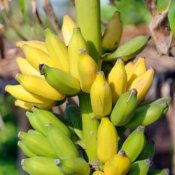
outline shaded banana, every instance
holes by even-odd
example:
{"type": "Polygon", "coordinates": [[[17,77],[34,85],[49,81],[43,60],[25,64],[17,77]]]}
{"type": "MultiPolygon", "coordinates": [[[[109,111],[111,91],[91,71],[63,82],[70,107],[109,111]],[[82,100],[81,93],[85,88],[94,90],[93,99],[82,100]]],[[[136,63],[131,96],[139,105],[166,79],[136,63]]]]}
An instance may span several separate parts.
{"type": "Polygon", "coordinates": [[[131,120],[135,110],[137,106],[137,91],[134,89],[131,90],[121,95],[118,100],[111,113],[110,118],[114,125],[118,126],[122,126],[126,124],[131,120]]]}
{"type": "Polygon", "coordinates": [[[118,137],[117,132],[114,125],[113,124],[107,117],[103,117],[105,118],[102,118],[100,124],[98,128],[97,135],[97,156],[100,161],[104,163],[108,161],[117,153],[118,149],[118,137]]]}
{"type": "Polygon", "coordinates": [[[68,51],[70,67],[70,74],[74,77],[78,79],[79,79],[78,67],[78,63],[80,58],[80,51],[83,49],[87,50],[86,46],[86,42],[81,33],[80,28],[77,27],[73,29],[73,31],[68,47],[68,51]]]}
{"type": "Polygon", "coordinates": [[[27,60],[27,59],[20,57],[19,57],[16,59],[17,63],[17,64],[19,68],[21,73],[25,75],[33,75],[41,77],[40,73],[38,73],[40,72],[36,70],[27,60]]]}
{"type": "Polygon", "coordinates": [[[120,95],[126,91],[127,81],[127,75],[125,69],[124,64],[122,60],[118,60],[114,66],[111,70],[108,76],[108,81],[111,88],[112,94],[112,98],[113,104],[115,104],[120,95]]]}
{"type": "Polygon", "coordinates": [[[20,100],[25,101],[31,103],[43,104],[45,103],[49,104],[47,103],[51,103],[54,102],[50,100],[45,98],[31,93],[26,90],[20,85],[8,85],[5,87],[5,91],[9,93],[14,97],[20,100]]]}
{"type": "Polygon", "coordinates": [[[160,170],[153,170],[148,173],[148,175],[169,175],[169,169],[164,169],[160,170]]]}
{"type": "Polygon", "coordinates": [[[64,175],[64,173],[63,173],[58,165],[60,163],[59,160],[60,159],[55,159],[43,157],[36,156],[38,157],[35,157],[24,159],[21,161],[22,168],[31,175],[49,175],[47,174],[52,175],[64,175]]]}
{"type": "Polygon", "coordinates": [[[144,147],[145,143],[145,139],[144,130],[145,128],[142,126],[140,126],[132,132],[127,138],[123,144],[121,149],[125,151],[126,155],[128,156],[132,163],[133,162],[134,162],[140,154],[142,151],[144,147]]]}
{"type": "Polygon", "coordinates": [[[171,98],[169,97],[164,97],[166,98],[161,98],[154,101],[146,104],[144,105],[139,106],[136,110],[131,121],[126,125],[129,128],[135,128],[140,125],[142,125],[146,126],[151,124],[158,120],[162,115],[165,115],[168,110],[168,106],[171,100],[171,98]]]}
{"type": "Polygon", "coordinates": [[[47,124],[47,137],[49,141],[54,149],[56,153],[58,158],[64,159],[78,157],[79,154],[77,149],[76,147],[70,138],[63,133],[65,132],[61,132],[63,131],[57,127],[56,127],[51,124],[47,124]]]}
{"type": "Polygon", "coordinates": [[[106,27],[104,33],[102,37],[102,45],[103,49],[108,51],[112,51],[117,48],[118,44],[119,44],[122,33],[122,29],[123,29],[122,23],[120,17],[120,12],[118,11],[116,11],[111,18],[106,27]]]}
{"type": "Polygon", "coordinates": [[[18,136],[30,151],[39,156],[43,156],[56,158],[57,157],[56,153],[53,149],[51,145],[48,141],[46,137],[43,136],[43,135],[38,132],[34,130],[29,130],[28,133],[23,132],[19,132],[18,136]]]}
{"type": "Polygon", "coordinates": [[[107,162],[105,164],[103,168],[104,174],[107,175],[126,175],[128,172],[130,168],[131,164],[131,163],[128,157],[126,156],[124,151],[122,150],[121,150],[114,156],[113,157],[113,158],[107,162]]]}
{"type": "Polygon", "coordinates": [[[134,57],[144,48],[148,41],[149,37],[148,36],[144,36],[140,35],[142,36],[138,36],[121,45],[112,53],[108,55],[107,56],[106,60],[114,60],[118,58],[120,58],[124,61],[128,61],[130,59],[134,57]]]}
{"type": "Polygon", "coordinates": [[[83,92],[89,93],[93,82],[94,82],[95,78],[97,73],[98,67],[96,63],[93,59],[87,52],[86,52],[87,51],[82,49],[80,53],[80,56],[78,64],[78,69],[80,84],[81,88],[83,92]]]}
{"type": "Polygon", "coordinates": [[[75,158],[62,159],[60,162],[60,165],[59,166],[62,171],[65,175],[69,175],[73,174],[78,175],[89,175],[90,171],[90,168],[88,164],[84,159],[79,157],[75,157],[75,158]]]}
{"type": "Polygon", "coordinates": [[[26,90],[32,93],[48,99],[53,100],[62,100],[66,97],[64,95],[58,92],[58,91],[48,84],[46,80],[42,78],[36,76],[30,75],[17,74],[15,78],[26,90]]]}
{"type": "Polygon", "coordinates": [[[148,173],[151,161],[148,159],[143,160],[137,161],[132,164],[130,169],[127,175],[147,175],[147,173],[148,173]]]}
{"type": "Polygon", "coordinates": [[[111,112],[112,106],[112,95],[110,87],[104,75],[103,71],[99,71],[97,74],[95,79],[91,87],[90,95],[93,112],[97,115],[98,118],[106,116],[111,112]]]}
{"type": "Polygon", "coordinates": [[[66,15],[64,15],[63,18],[63,22],[61,30],[64,40],[66,46],[68,46],[70,40],[73,32],[73,28],[77,27],[76,26],[75,22],[72,20],[70,16],[66,15]]]}
{"type": "Polygon", "coordinates": [[[47,66],[48,65],[40,65],[40,73],[44,75],[47,82],[54,88],[63,94],[68,95],[72,95],[77,94],[80,90],[80,84],[78,80],[69,74],[59,69],[47,66]]]}
{"type": "MultiPolygon", "coordinates": [[[[57,35],[52,32],[50,31],[52,30],[46,29],[45,32],[45,43],[50,57],[50,61],[51,60],[53,61],[55,65],[54,67],[58,68],[65,72],[69,72],[69,65],[68,56],[68,52],[67,48],[57,35]]],[[[45,62],[40,62],[40,64],[42,64],[45,62]]]]}
{"type": "Polygon", "coordinates": [[[137,77],[131,84],[129,88],[129,89],[133,89],[133,88],[137,90],[137,96],[138,102],[141,102],[144,97],[147,93],[151,86],[154,78],[154,71],[151,67],[151,69],[149,69],[144,73],[137,77]]]}

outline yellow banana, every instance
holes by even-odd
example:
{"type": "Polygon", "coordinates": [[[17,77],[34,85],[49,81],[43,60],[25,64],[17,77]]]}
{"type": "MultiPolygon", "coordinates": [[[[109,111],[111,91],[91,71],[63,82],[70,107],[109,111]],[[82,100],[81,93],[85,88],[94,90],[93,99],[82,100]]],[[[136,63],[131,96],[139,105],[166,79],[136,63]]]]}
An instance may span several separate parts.
{"type": "Polygon", "coordinates": [[[56,68],[58,68],[66,72],[69,72],[69,66],[68,57],[68,53],[67,48],[58,36],[53,33],[48,29],[46,29],[45,34],[45,41],[48,52],[51,60],[53,61],[56,66],[56,68]]]}
{"type": "Polygon", "coordinates": [[[139,76],[134,80],[130,86],[129,90],[130,89],[136,89],[137,91],[137,96],[138,102],[141,102],[145,95],[146,95],[152,84],[154,76],[154,71],[151,67],[151,69],[149,69],[144,73],[139,76]]]}
{"type": "Polygon", "coordinates": [[[129,77],[128,75],[128,80],[127,85],[129,88],[131,84],[134,80],[135,79],[139,76],[145,72],[146,72],[146,70],[145,59],[141,57],[135,62],[137,63],[134,63],[133,70],[131,74],[130,75],[129,77]]]}
{"type": "Polygon", "coordinates": [[[99,71],[96,76],[96,78],[93,83],[91,87],[90,95],[92,108],[94,113],[95,113],[98,118],[106,116],[111,112],[112,106],[112,95],[110,87],[107,81],[103,72],[104,71],[99,71]]]}
{"type": "Polygon", "coordinates": [[[124,64],[122,60],[118,60],[114,66],[111,70],[108,76],[108,81],[111,88],[112,94],[112,98],[113,104],[115,104],[119,96],[126,91],[127,79],[127,75],[125,69],[124,64]]]}
{"type": "Polygon", "coordinates": [[[38,73],[40,72],[36,70],[27,60],[27,59],[20,57],[18,57],[16,61],[17,61],[17,64],[22,74],[29,75],[35,75],[41,77],[40,73],[38,73]]]}
{"type": "Polygon", "coordinates": [[[35,103],[40,104],[47,103],[47,104],[52,102],[52,101],[37,95],[31,93],[26,90],[20,85],[8,85],[5,87],[5,91],[6,91],[12,95],[14,97],[20,100],[25,101],[31,103],[35,103]]]}
{"type": "Polygon", "coordinates": [[[117,153],[118,147],[118,137],[117,132],[114,125],[113,124],[107,117],[105,117],[101,119],[101,122],[98,128],[97,135],[97,156],[100,161],[104,163],[108,161],[117,153]]]}
{"type": "Polygon", "coordinates": [[[84,49],[84,51],[82,50],[81,54],[80,52],[80,57],[78,65],[78,69],[80,82],[80,85],[83,92],[89,93],[93,82],[95,79],[97,72],[98,68],[96,63],[91,56],[90,57],[84,49]]]}
{"type": "Polygon", "coordinates": [[[36,76],[30,75],[17,74],[16,79],[26,90],[32,93],[40,96],[54,101],[55,100],[62,100],[66,97],[64,95],[60,93],[47,83],[48,82],[44,79],[36,76]]]}
{"type": "Polygon", "coordinates": [[[16,46],[21,48],[25,45],[29,45],[28,46],[36,48],[43,51],[43,52],[48,53],[47,49],[44,42],[43,41],[31,40],[29,41],[18,41],[16,44],[16,46]]]}
{"type": "Polygon", "coordinates": [[[92,175],[105,175],[105,173],[101,171],[95,171],[95,173],[94,171],[92,175]]]}
{"type": "Polygon", "coordinates": [[[68,47],[68,51],[70,67],[70,71],[71,75],[78,79],[79,79],[78,67],[78,63],[80,58],[80,52],[82,49],[86,49],[86,42],[81,33],[80,28],[74,28],[73,31],[68,47]]]}
{"type": "Polygon", "coordinates": [[[70,16],[66,15],[64,17],[63,15],[63,20],[62,29],[61,29],[64,40],[66,46],[68,46],[71,36],[72,36],[73,28],[77,27],[76,26],[75,22],[72,20],[70,16]]]}
{"type": "Polygon", "coordinates": [[[26,45],[25,44],[22,48],[26,56],[27,61],[36,69],[39,70],[39,64],[46,64],[53,67],[56,67],[56,65],[49,57],[49,55],[42,51],[36,48],[26,45]]]}
{"type": "Polygon", "coordinates": [[[126,156],[124,151],[120,150],[112,159],[105,163],[103,171],[104,171],[105,175],[126,175],[128,172],[130,168],[131,164],[131,163],[128,157],[126,156]]]}
{"type": "Polygon", "coordinates": [[[128,80],[128,79],[132,73],[133,71],[134,63],[131,61],[130,61],[125,65],[125,69],[127,76],[127,82],[128,80]]]}
{"type": "Polygon", "coordinates": [[[31,111],[34,106],[38,107],[36,108],[45,109],[50,109],[54,106],[54,102],[48,103],[39,104],[26,102],[21,100],[15,100],[15,106],[17,106],[25,110],[30,111],[31,111]]]}

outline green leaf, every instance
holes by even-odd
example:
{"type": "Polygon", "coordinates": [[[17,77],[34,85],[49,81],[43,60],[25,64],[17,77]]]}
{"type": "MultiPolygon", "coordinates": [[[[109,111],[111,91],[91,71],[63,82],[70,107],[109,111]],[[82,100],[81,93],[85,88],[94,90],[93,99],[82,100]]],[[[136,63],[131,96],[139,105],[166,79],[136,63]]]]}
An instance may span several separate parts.
{"type": "Polygon", "coordinates": [[[26,2],[28,1],[25,0],[18,0],[21,12],[24,14],[26,14],[27,10],[27,6],[26,2]]]}
{"type": "Polygon", "coordinates": [[[172,0],[172,2],[170,6],[169,12],[168,13],[168,17],[170,28],[172,32],[174,37],[175,37],[175,0],[172,0]]]}
{"type": "Polygon", "coordinates": [[[159,13],[161,13],[166,10],[169,6],[171,2],[171,0],[156,0],[155,4],[156,2],[156,8],[159,13]]]}

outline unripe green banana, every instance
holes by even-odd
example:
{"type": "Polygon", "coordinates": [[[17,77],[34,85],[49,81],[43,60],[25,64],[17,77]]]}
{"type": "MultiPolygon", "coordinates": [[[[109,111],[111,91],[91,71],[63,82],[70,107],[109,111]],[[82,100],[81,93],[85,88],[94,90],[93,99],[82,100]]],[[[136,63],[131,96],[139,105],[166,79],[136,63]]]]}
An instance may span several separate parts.
{"type": "Polygon", "coordinates": [[[137,91],[134,89],[131,90],[121,95],[118,100],[111,113],[110,118],[114,125],[118,126],[122,126],[126,124],[131,120],[135,110],[137,106],[137,91]]]}
{"type": "Polygon", "coordinates": [[[22,132],[20,132],[18,136],[30,151],[39,156],[43,156],[56,158],[57,157],[56,153],[53,149],[51,145],[48,141],[43,135],[38,132],[34,130],[29,130],[28,133],[22,132]]]}
{"type": "Polygon", "coordinates": [[[18,141],[17,145],[18,145],[25,155],[25,156],[29,157],[33,157],[37,156],[37,155],[30,151],[28,147],[26,146],[24,142],[20,141],[18,141]]]}
{"type": "Polygon", "coordinates": [[[103,170],[105,174],[106,175],[126,175],[128,172],[130,168],[131,164],[130,160],[129,159],[123,150],[120,150],[120,151],[107,162],[105,164],[103,168],[103,170]]]}
{"type": "Polygon", "coordinates": [[[64,173],[63,173],[58,165],[60,163],[59,159],[57,160],[58,159],[54,159],[43,157],[36,156],[38,157],[34,157],[21,160],[22,168],[31,175],[64,175],[64,173]]]}
{"type": "Polygon", "coordinates": [[[111,89],[107,81],[103,72],[104,71],[99,71],[96,76],[96,78],[93,83],[91,87],[90,95],[93,112],[97,115],[98,118],[106,116],[111,112],[112,106],[112,96],[111,89]]]}
{"type": "Polygon", "coordinates": [[[116,58],[120,58],[124,61],[127,61],[132,58],[136,56],[144,47],[148,41],[149,37],[147,36],[138,36],[134,38],[125,43],[120,46],[112,53],[107,56],[106,60],[115,60],[116,58]]]}
{"type": "Polygon", "coordinates": [[[120,12],[118,11],[116,11],[111,18],[106,27],[102,38],[102,45],[103,49],[108,51],[112,51],[117,48],[118,44],[119,44],[122,33],[122,27],[123,29],[122,23],[120,17],[120,12]]]}
{"type": "Polygon", "coordinates": [[[137,108],[132,119],[126,126],[129,128],[135,128],[140,125],[142,125],[146,126],[151,124],[158,120],[162,115],[166,114],[166,113],[168,110],[168,106],[171,100],[171,98],[169,97],[164,97],[166,98],[161,98],[154,101],[141,106],[137,108]]]}
{"type": "Polygon", "coordinates": [[[47,131],[46,124],[50,123],[51,124],[54,126],[58,127],[66,136],[70,137],[71,134],[67,126],[51,112],[44,110],[36,108],[32,108],[32,112],[27,112],[26,114],[33,128],[37,130],[43,134],[43,135],[47,135],[47,131]]]}
{"type": "Polygon", "coordinates": [[[80,28],[76,27],[78,28],[74,28],[73,31],[68,47],[68,51],[70,67],[70,74],[74,77],[78,79],[79,79],[78,66],[79,61],[80,57],[80,51],[83,49],[87,50],[86,46],[86,42],[81,33],[80,28]]]}
{"type": "Polygon", "coordinates": [[[93,83],[96,77],[97,72],[98,68],[97,64],[96,63],[93,59],[87,52],[85,52],[87,51],[82,49],[81,51],[79,60],[78,65],[78,69],[80,84],[81,88],[83,92],[90,93],[90,90],[93,83]]]}
{"type": "Polygon", "coordinates": [[[143,149],[138,158],[138,160],[151,159],[152,159],[155,153],[155,145],[154,141],[150,140],[152,141],[146,141],[145,145],[143,149]]]}
{"type": "Polygon", "coordinates": [[[44,75],[47,82],[54,88],[63,94],[69,95],[73,95],[79,92],[80,90],[80,84],[78,80],[69,74],[59,69],[47,66],[48,65],[40,65],[40,73],[44,75]]]}
{"type": "Polygon", "coordinates": [[[108,76],[108,81],[111,88],[112,94],[112,98],[113,104],[115,104],[120,95],[126,91],[127,81],[127,77],[123,61],[122,60],[118,60],[114,66],[111,70],[108,76]]]}
{"type": "MultiPolygon", "coordinates": [[[[50,31],[52,30],[46,29],[45,32],[45,43],[50,57],[50,61],[51,60],[54,62],[55,66],[52,66],[57,68],[60,69],[65,72],[69,72],[69,68],[68,53],[67,47],[64,45],[63,41],[60,40],[59,37],[52,32],[50,31]]],[[[40,64],[43,64],[41,61],[40,64]]]]}
{"type": "Polygon", "coordinates": [[[76,147],[70,138],[66,136],[62,130],[56,127],[51,124],[48,124],[47,127],[47,137],[49,141],[54,149],[58,157],[62,159],[78,157],[79,154],[77,149],[76,147]]]}
{"type": "Polygon", "coordinates": [[[100,161],[104,163],[108,161],[117,153],[118,147],[118,137],[117,132],[114,125],[113,124],[107,117],[103,117],[105,118],[102,118],[100,124],[98,128],[97,135],[97,156],[100,161]]]}
{"type": "Polygon", "coordinates": [[[151,161],[148,159],[144,159],[146,160],[142,160],[134,162],[131,166],[131,168],[128,173],[127,175],[147,175],[150,165],[151,161]]]}
{"type": "Polygon", "coordinates": [[[48,99],[51,100],[62,100],[66,97],[64,95],[60,93],[51,86],[48,84],[46,80],[42,78],[37,76],[29,75],[17,74],[15,78],[26,90],[32,93],[48,99]],[[37,86],[38,85],[40,86],[37,86]]]}
{"type": "Polygon", "coordinates": [[[133,162],[134,162],[140,154],[142,151],[144,147],[145,143],[144,126],[140,126],[132,132],[127,138],[123,144],[121,149],[125,151],[126,155],[128,156],[132,163],[133,162]]]}
{"type": "Polygon", "coordinates": [[[62,159],[59,166],[62,171],[65,175],[89,175],[90,172],[90,168],[88,164],[83,158],[78,157],[74,158],[62,159]]]}
{"type": "Polygon", "coordinates": [[[169,169],[164,169],[160,170],[153,170],[148,173],[148,175],[169,175],[169,169]]]}

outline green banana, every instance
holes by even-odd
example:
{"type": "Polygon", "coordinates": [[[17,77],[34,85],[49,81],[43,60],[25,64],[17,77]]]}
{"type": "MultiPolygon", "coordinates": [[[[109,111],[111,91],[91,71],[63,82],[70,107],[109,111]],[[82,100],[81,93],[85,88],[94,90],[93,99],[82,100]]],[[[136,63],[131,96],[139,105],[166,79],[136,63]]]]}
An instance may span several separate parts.
{"type": "Polygon", "coordinates": [[[54,88],[60,92],[67,95],[72,95],[77,94],[80,90],[80,84],[78,80],[69,74],[59,69],[47,66],[48,65],[40,65],[40,73],[44,75],[47,82],[54,88]]]}
{"type": "Polygon", "coordinates": [[[169,175],[169,169],[164,169],[160,170],[153,170],[148,173],[148,175],[169,175]]]}
{"type": "Polygon", "coordinates": [[[123,144],[121,149],[125,151],[126,155],[130,158],[131,162],[134,162],[140,154],[142,151],[144,147],[145,143],[145,138],[144,131],[145,127],[144,126],[140,126],[134,130],[127,138],[123,144]]]}
{"type": "Polygon", "coordinates": [[[137,106],[137,91],[134,89],[131,90],[121,95],[118,100],[111,113],[110,118],[114,125],[118,126],[122,126],[128,123],[131,119],[137,106]]]}
{"type": "Polygon", "coordinates": [[[106,27],[102,38],[102,44],[103,50],[112,51],[117,48],[118,44],[119,44],[122,33],[122,27],[123,29],[122,23],[120,17],[120,12],[118,11],[116,11],[111,18],[106,27]]]}
{"type": "Polygon", "coordinates": [[[42,156],[51,157],[56,158],[57,157],[56,153],[53,149],[51,145],[48,141],[47,138],[46,138],[38,132],[34,130],[29,130],[28,133],[23,132],[19,132],[19,135],[18,136],[30,151],[37,155],[42,156]]]}
{"type": "Polygon", "coordinates": [[[36,156],[38,157],[34,157],[21,160],[22,168],[31,175],[64,175],[64,173],[63,173],[58,165],[60,163],[59,159],[55,159],[43,157],[36,156]]]}
{"type": "Polygon", "coordinates": [[[76,147],[69,137],[66,136],[62,131],[62,130],[56,127],[51,124],[48,124],[47,127],[47,137],[49,141],[54,149],[58,157],[62,159],[77,157],[78,157],[79,154],[77,149],[76,147]]]}
{"type": "Polygon", "coordinates": [[[138,158],[138,160],[151,159],[152,159],[155,153],[155,144],[153,140],[149,141],[146,141],[145,145],[143,149],[138,158]]]}
{"type": "Polygon", "coordinates": [[[17,144],[23,152],[27,157],[33,157],[37,156],[37,155],[30,151],[28,147],[26,146],[24,142],[20,141],[19,140],[17,144]]]}
{"type": "Polygon", "coordinates": [[[108,55],[107,56],[105,60],[104,58],[104,62],[106,59],[106,61],[111,60],[115,60],[116,58],[120,58],[124,61],[128,61],[130,59],[134,57],[143,49],[147,42],[148,42],[149,38],[148,36],[138,36],[134,38],[125,43],[120,46],[112,53],[108,55]]]}
{"type": "Polygon", "coordinates": [[[74,158],[64,159],[60,161],[60,165],[59,166],[62,171],[65,175],[89,175],[90,171],[90,168],[88,164],[83,158],[78,157],[74,158]]]}
{"type": "Polygon", "coordinates": [[[147,175],[150,165],[151,161],[148,159],[143,160],[137,161],[132,164],[130,169],[127,175],[147,175]]]}
{"type": "Polygon", "coordinates": [[[140,125],[142,125],[146,126],[151,124],[158,120],[162,115],[166,114],[166,113],[168,110],[168,106],[171,100],[171,98],[169,97],[164,97],[166,98],[161,98],[154,101],[141,106],[137,108],[132,119],[126,126],[126,127],[131,128],[135,128],[140,125]]]}

